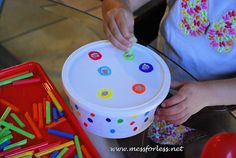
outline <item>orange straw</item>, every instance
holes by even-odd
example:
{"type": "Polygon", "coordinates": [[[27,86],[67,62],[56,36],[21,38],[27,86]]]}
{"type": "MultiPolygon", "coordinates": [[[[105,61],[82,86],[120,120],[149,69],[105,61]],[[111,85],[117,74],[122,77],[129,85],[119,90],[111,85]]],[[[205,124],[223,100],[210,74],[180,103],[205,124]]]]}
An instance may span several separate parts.
{"type": "Polygon", "coordinates": [[[19,112],[19,108],[18,108],[14,105],[6,100],[2,98],[0,98],[0,104],[1,104],[7,107],[10,107],[13,111],[18,112],[19,112]]]}
{"type": "Polygon", "coordinates": [[[33,119],[34,121],[38,121],[38,110],[37,103],[33,103],[32,107],[33,105],[33,119]]]}
{"type": "Polygon", "coordinates": [[[39,128],[43,128],[44,127],[44,123],[43,120],[44,122],[43,115],[43,105],[44,104],[40,103],[38,105],[38,114],[39,124],[39,128]]]}
{"type": "Polygon", "coordinates": [[[42,139],[42,135],[37,127],[30,116],[28,112],[26,112],[25,115],[25,117],[29,123],[31,127],[36,135],[38,139],[42,139]]]}
{"type": "Polygon", "coordinates": [[[58,122],[54,122],[48,125],[46,125],[46,128],[52,128],[61,123],[65,122],[66,120],[67,119],[63,117],[63,118],[58,119],[58,122]]]}
{"type": "Polygon", "coordinates": [[[85,146],[83,145],[81,145],[81,149],[83,154],[86,158],[92,158],[92,157],[85,146]]]}

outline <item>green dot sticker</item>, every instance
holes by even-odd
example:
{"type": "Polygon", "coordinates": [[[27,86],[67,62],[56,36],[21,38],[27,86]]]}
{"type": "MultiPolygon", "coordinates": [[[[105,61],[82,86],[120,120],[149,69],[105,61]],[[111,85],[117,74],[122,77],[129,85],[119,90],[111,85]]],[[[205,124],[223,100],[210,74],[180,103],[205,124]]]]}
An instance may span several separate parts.
{"type": "Polygon", "coordinates": [[[118,118],[117,123],[122,123],[123,121],[123,119],[119,119],[118,118]]]}
{"type": "Polygon", "coordinates": [[[112,90],[111,90],[107,88],[103,88],[99,90],[98,91],[98,97],[104,99],[108,99],[112,97],[112,90]]]}
{"type": "Polygon", "coordinates": [[[135,54],[130,52],[125,52],[123,55],[123,57],[125,60],[129,60],[130,61],[134,59],[135,58],[135,54]]]}

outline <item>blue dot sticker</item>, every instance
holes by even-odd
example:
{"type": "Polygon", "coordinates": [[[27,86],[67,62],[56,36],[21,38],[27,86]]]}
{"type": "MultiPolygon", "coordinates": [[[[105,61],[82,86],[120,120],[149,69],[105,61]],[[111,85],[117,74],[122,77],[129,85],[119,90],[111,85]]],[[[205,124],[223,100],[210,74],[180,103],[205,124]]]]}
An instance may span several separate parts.
{"type": "Polygon", "coordinates": [[[140,63],[139,69],[143,72],[148,73],[152,71],[153,71],[153,66],[151,64],[147,63],[142,63],[141,65],[140,63]]]}
{"type": "Polygon", "coordinates": [[[144,116],[147,116],[149,113],[149,111],[145,113],[144,116]]]}
{"type": "Polygon", "coordinates": [[[110,133],[114,134],[112,133],[115,133],[115,129],[111,129],[110,132],[110,133]]]}
{"type": "Polygon", "coordinates": [[[103,76],[107,76],[111,75],[111,69],[107,66],[103,66],[99,68],[98,69],[99,74],[103,76]]]}

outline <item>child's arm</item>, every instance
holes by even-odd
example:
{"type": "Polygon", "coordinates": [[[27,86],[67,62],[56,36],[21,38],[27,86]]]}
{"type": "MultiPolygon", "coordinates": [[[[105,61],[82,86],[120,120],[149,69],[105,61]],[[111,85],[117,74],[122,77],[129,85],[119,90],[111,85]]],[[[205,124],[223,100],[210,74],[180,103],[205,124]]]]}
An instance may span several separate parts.
{"type": "Polygon", "coordinates": [[[103,1],[102,10],[104,20],[103,23],[104,31],[108,39],[117,47],[124,50],[128,50],[130,48],[131,44],[131,33],[133,32],[134,22],[134,18],[132,12],[140,7],[146,3],[151,0],[105,0],[103,1]]]}
{"type": "Polygon", "coordinates": [[[180,124],[184,122],[192,115],[196,113],[206,106],[227,105],[231,105],[236,104],[236,78],[231,78],[233,79],[218,80],[190,83],[183,83],[173,82],[171,87],[178,90],[177,94],[170,98],[164,101],[161,106],[164,108],[159,108],[156,113],[157,119],[166,120],[172,123],[176,124],[180,124]]]}

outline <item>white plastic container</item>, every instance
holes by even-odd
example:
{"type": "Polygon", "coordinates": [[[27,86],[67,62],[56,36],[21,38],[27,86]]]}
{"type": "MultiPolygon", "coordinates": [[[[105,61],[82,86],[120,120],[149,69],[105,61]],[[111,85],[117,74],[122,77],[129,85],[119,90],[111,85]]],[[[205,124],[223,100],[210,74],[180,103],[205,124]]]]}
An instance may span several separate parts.
{"type": "Polygon", "coordinates": [[[123,138],[133,136],[145,130],[150,125],[154,118],[154,113],[159,104],[164,100],[168,93],[170,85],[170,73],[167,66],[160,56],[153,51],[139,44],[134,44],[133,49],[133,53],[126,53],[116,48],[108,41],[98,41],[86,45],[78,49],[70,55],[64,64],[62,72],[62,79],[65,90],[69,98],[74,113],[80,122],[84,129],[97,135],[108,138],[123,138]]]}

